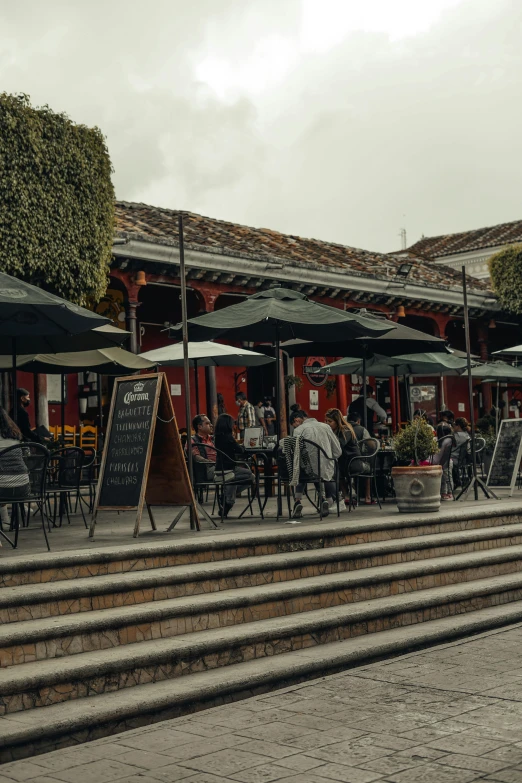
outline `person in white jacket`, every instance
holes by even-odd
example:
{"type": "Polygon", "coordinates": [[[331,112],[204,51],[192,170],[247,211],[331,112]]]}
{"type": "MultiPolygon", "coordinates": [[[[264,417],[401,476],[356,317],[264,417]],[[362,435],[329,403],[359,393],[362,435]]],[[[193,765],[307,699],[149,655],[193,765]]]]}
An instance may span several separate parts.
{"type": "MultiPolygon", "coordinates": [[[[308,416],[306,412],[302,410],[292,411],[290,418],[290,424],[294,427],[293,436],[305,439],[319,445],[330,459],[319,459],[318,452],[314,449],[309,450],[310,461],[316,475],[320,474],[324,488],[325,497],[321,498],[322,510],[322,515],[326,517],[335,501],[336,489],[334,478],[335,468],[333,460],[338,460],[342,453],[338,439],[328,425],[308,416]]],[[[299,519],[302,515],[302,498],[305,488],[305,484],[297,484],[295,492],[295,503],[292,516],[299,519]]]]}

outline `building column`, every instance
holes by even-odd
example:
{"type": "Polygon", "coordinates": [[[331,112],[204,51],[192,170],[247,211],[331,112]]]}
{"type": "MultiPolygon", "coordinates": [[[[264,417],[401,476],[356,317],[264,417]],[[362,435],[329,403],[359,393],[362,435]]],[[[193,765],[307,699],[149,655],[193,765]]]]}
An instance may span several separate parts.
{"type": "MultiPolygon", "coordinates": [[[[438,336],[442,339],[446,339],[445,331],[448,324],[452,319],[451,317],[440,314],[436,314],[435,321],[437,325],[439,333],[438,336]]],[[[448,405],[448,394],[446,377],[441,374],[440,381],[440,407],[447,409],[448,405]]]]}
{"type": "Polygon", "coordinates": [[[347,413],[348,403],[347,382],[346,375],[341,374],[341,375],[336,376],[337,405],[343,416],[346,416],[347,413]]]}
{"type": "Polygon", "coordinates": [[[36,407],[35,412],[36,426],[42,426],[49,430],[49,410],[47,392],[47,376],[44,374],[35,374],[36,407]]]}

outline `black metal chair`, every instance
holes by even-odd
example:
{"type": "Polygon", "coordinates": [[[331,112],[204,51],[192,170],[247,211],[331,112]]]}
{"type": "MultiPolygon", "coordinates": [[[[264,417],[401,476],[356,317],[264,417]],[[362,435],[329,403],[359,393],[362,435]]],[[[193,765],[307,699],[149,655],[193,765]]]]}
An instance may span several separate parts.
{"type": "MultiPolygon", "coordinates": [[[[313,441],[304,438],[300,438],[308,457],[310,469],[306,470],[301,466],[298,483],[305,485],[305,494],[310,503],[319,513],[321,521],[323,517],[321,498],[324,480],[321,474],[321,462],[332,462],[334,467],[335,497],[337,516],[340,517],[339,490],[339,469],[338,460],[327,455],[323,448],[313,441]],[[308,484],[314,484],[318,494],[318,503],[314,502],[308,493],[308,484]]],[[[290,436],[287,444],[283,447],[287,453],[278,455],[278,499],[281,499],[281,490],[283,484],[289,487],[292,479],[288,470],[288,460],[293,460],[297,438],[290,436]]],[[[290,492],[286,492],[287,498],[289,518],[291,518],[292,511],[290,501],[290,492]]],[[[277,518],[279,518],[280,502],[278,504],[277,518]]]]}
{"type": "Polygon", "coordinates": [[[75,514],[80,503],[84,503],[88,509],[88,513],[93,514],[98,476],[98,452],[92,447],[86,447],[82,449],[84,453],[84,459],[82,467],[78,494],[76,498],[75,509],[75,514]],[[86,502],[82,490],[88,489],[88,502],[86,502]]]}
{"type": "Polygon", "coordinates": [[[394,451],[384,450],[380,448],[376,456],[375,462],[376,488],[378,492],[379,484],[382,492],[381,497],[383,504],[386,500],[386,496],[395,497],[395,492],[391,472],[396,462],[396,456],[394,451]]]}
{"type": "Polygon", "coordinates": [[[221,451],[214,447],[217,456],[221,456],[222,464],[231,462],[236,466],[247,466],[251,471],[254,477],[254,481],[234,477],[234,470],[214,466],[214,478],[208,478],[208,463],[201,464],[193,460],[194,478],[194,490],[196,494],[209,490],[214,491],[214,501],[213,512],[217,501],[220,514],[220,522],[224,523],[225,503],[225,487],[235,487],[247,490],[248,503],[237,518],[241,519],[248,509],[253,517],[253,501],[257,499],[261,518],[264,519],[263,510],[260,499],[259,484],[259,475],[257,463],[249,459],[247,455],[239,460],[233,460],[221,451]]]}
{"type": "MultiPolygon", "coordinates": [[[[47,498],[50,511],[50,499],[53,498],[54,504],[52,512],[52,522],[54,527],[61,527],[64,512],[70,525],[69,505],[72,498],[76,500],[79,496],[85,455],[82,449],[75,447],[70,447],[57,450],[52,455],[49,462],[49,479],[47,489],[47,498]],[[57,515],[59,520],[57,525],[57,515]]],[[[82,503],[79,503],[80,508],[85,528],[88,527],[84,512],[82,503]]]]}
{"type": "Polygon", "coordinates": [[[20,517],[24,517],[24,505],[28,504],[27,520],[30,516],[30,503],[36,503],[41,516],[42,526],[48,552],[50,547],[45,524],[45,511],[46,487],[49,452],[43,445],[35,443],[22,443],[0,451],[0,473],[4,479],[12,473],[13,465],[17,465],[19,471],[22,467],[28,476],[28,483],[22,486],[9,486],[8,479],[5,485],[0,487],[0,505],[11,505],[12,510],[11,523],[11,528],[15,533],[13,541],[2,531],[0,522],[0,536],[6,540],[13,548],[17,548],[19,535],[20,517]]]}
{"type": "Polygon", "coordinates": [[[370,489],[372,500],[374,492],[379,507],[382,508],[377,488],[376,475],[377,477],[377,455],[380,449],[380,444],[377,438],[368,438],[359,441],[360,455],[352,458],[347,465],[347,478],[349,479],[350,497],[350,507],[353,503],[353,495],[352,479],[356,479],[356,498],[359,499],[359,479],[365,479],[370,481],[370,489]]]}

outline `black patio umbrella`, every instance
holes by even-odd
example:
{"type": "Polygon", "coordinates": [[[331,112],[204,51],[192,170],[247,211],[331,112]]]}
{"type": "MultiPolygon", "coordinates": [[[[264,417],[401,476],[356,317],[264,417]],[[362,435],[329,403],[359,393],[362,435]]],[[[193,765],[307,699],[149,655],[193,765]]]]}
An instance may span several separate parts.
{"type": "MultiPolygon", "coordinates": [[[[0,353],[12,356],[13,402],[13,412],[16,418],[16,358],[18,354],[53,353],[62,350],[77,350],[73,340],[74,335],[91,332],[97,327],[110,326],[110,321],[106,318],[4,273],[0,272],[0,353]]],[[[104,339],[97,335],[96,340],[104,339]]]]}
{"type": "MultiPolygon", "coordinates": [[[[395,324],[320,304],[293,290],[280,287],[275,287],[255,293],[241,303],[188,320],[188,339],[192,341],[210,340],[221,337],[234,341],[255,341],[275,344],[278,363],[276,374],[276,395],[279,411],[282,396],[279,366],[281,341],[296,339],[326,341],[351,340],[358,337],[382,335],[395,328],[395,324]]],[[[170,336],[180,340],[182,335],[182,325],[178,324],[170,329],[170,336]]],[[[278,433],[280,425],[280,416],[278,416],[278,433]]]]}
{"type": "MultiPolygon", "coordinates": [[[[386,357],[408,354],[433,353],[448,353],[444,340],[400,324],[394,324],[396,328],[383,334],[372,336],[363,336],[351,341],[321,342],[319,337],[308,343],[298,340],[281,345],[290,357],[314,355],[323,355],[327,356],[336,355],[363,359],[363,395],[366,399],[366,362],[376,354],[386,357]]],[[[386,324],[390,323],[385,317],[362,309],[358,314],[373,324],[386,324]]],[[[364,427],[367,423],[367,408],[364,404],[364,427]]]]}

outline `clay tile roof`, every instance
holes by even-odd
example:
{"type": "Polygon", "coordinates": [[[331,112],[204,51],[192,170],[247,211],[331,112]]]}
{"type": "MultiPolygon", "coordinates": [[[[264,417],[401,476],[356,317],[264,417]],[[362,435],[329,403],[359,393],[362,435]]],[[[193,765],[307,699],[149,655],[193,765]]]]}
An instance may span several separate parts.
{"type": "Polygon", "coordinates": [[[424,237],[408,248],[408,250],[425,258],[434,258],[479,250],[515,243],[522,242],[522,220],[464,232],[431,237],[424,237]]]}
{"type": "MultiPolygon", "coordinates": [[[[184,212],[185,244],[187,248],[232,257],[246,258],[252,261],[284,263],[289,266],[303,267],[340,273],[346,271],[359,276],[386,279],[395,276],[395,272],[402,263],[412,263],[414,268],[407,280],[414,284],[446,289],[460,286],[460,273],[455,270],[439,266],[408,252],[405,256],[379,253],[319,240],[287,235],[265,228],[254,228],[184,212]]],[[[150,206],[144,204],[116,201],[116,235],[131,239],[159,244],[177,246],[178,224],[178,211],[150,206]]],[[[470,277],[469,284],[472,290],[490,290],[485,281],[470,277]]]]}

